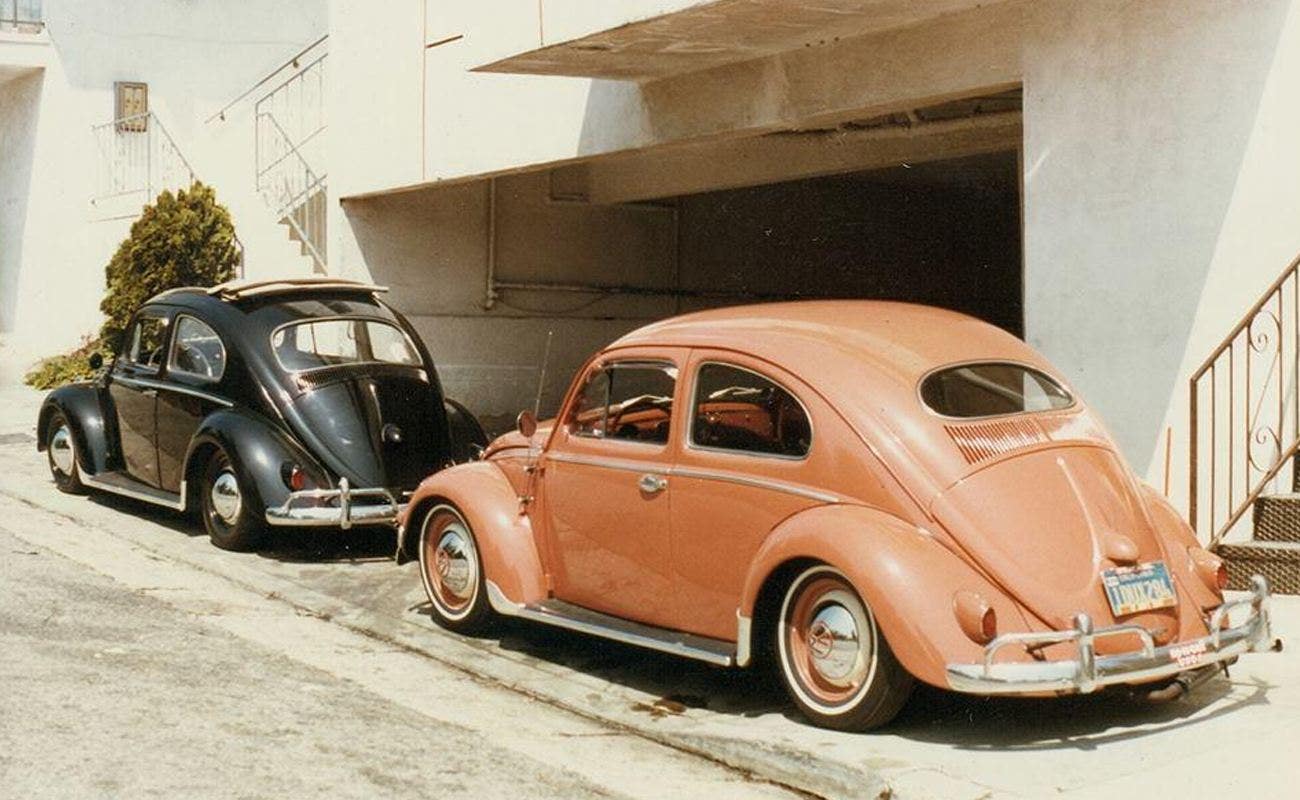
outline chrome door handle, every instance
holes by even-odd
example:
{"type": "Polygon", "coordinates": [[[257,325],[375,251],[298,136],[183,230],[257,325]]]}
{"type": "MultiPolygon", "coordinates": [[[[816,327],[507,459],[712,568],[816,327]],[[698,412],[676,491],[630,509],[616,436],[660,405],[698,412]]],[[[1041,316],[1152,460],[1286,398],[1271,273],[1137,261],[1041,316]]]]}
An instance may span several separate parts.
{"type": "Polygon", "coordinates": [[[639,487],[641,491],[647,494],[655,494],[667,488],[668,484],[667,478],[652,474],[643,474],[639,480],[639,487]]]}

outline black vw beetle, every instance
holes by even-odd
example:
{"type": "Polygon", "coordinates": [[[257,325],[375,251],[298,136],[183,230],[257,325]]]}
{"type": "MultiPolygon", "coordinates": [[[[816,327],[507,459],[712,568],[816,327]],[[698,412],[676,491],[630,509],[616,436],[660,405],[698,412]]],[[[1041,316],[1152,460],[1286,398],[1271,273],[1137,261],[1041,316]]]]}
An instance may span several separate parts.
{"type": "Polygon", "coordinates": [[[243,551],[257,545],[267,526],[313,526],[394,525],[406,497],[432,470],[476,457],[486,439],[476,419],[461,406],[444,398],[432,360],[410,323],[376,297],[384,288],[333,278],[232,282],[208,289],[176,289],[145,302],[124,334],[113,363],[93,381],[57,388],[43,402],[38,421],[38,449],[45,451],[56,485],[63,491],[105,490],[178,510],[198,510],[214,545],[243,551]]]}

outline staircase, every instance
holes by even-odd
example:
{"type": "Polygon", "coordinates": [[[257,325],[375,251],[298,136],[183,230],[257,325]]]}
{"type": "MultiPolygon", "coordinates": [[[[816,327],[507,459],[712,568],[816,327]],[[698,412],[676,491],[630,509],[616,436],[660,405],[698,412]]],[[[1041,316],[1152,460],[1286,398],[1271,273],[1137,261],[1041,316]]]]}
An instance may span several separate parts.
{"type": "Polygon", "coordinates": [[[1296,391],[1300,370],[1300,261],[1292,262],[1190,378],[1189,520],[1201,540],[1225,560],[1231,589],[1247,589],[1252,574],[1264,574],[1275,593],[1300,594],[1300,407],[1296,391]],[[1243,540],[1248,525],[1249,539],[1243,540]]]}
{"type": "Polygon", "coordinates": [[[1253,539],[1244,543],[1220,543],[1215,550],[1226,561],[1229,575],[1229,589],[1248,589],[1251,575],[1260,574],[1265,576],[1276,593],[1300,594],[1300,484],[1300,473],[1292,480],[1291,493],[1261,495],[1253,502],[1253,539]]]}

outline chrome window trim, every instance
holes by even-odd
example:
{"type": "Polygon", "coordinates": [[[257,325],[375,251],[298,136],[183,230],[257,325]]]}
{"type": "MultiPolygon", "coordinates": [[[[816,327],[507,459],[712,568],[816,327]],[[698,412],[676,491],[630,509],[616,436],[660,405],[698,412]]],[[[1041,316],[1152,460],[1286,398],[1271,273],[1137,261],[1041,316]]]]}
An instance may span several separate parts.
{"type": "Polygon", "coordinates": [[[685,445],[688,450],[746,457],[764,458],[790,462],[802,462],[808,460],[813,449],[815,439],[813,418],[807,407],[795,392],[791,391],[782,383],[756,370],[730,362],[714,360],[707,360],[699,363],[694,371],[692,378],[685,445]],[[699,385],[700,373],[704,367],[710,365],[731,368],[749,373],[769,382],[788,394],[800,408],[808,422],[809,428],[809,444],[804,454],[799,456],[738,450],[697,444],[693,439],[695,418],[696,395],[699,385]]]}
{"type": "Polygon", "coordinates": [[[919,405],[925,412],[934,417],[959,423],[970,422],[1066,412],[1077,408],[1080,404],[1074,392],[1059,379],[1036,366],[1013,359],[972,359],[963,361],[948,363],[929,369],[916,381],[915,394],[919,405]],[[966,417],[951,416],[940,413],[925,402],[922,392],[922,387],[927,379],[941,371],[975,365],[1001,365],[1018,367],[1036,373],[1045,377],[1063,391],[1070,399],[1070,404],[1057,408],[1043,409],[1032,411],[1019,411],[990,415],[966,417]]]}
{"type": "Polygon", "coordinates": [[[229,352],[224,340],[212,326],[192,314],[182,313],[177,313],[174,319],[174,332],[172,336],[166,363],[168,376],[176,374],[194,378],[203,382],[215,384],[220,382],[224,376],[229,352]],[[190,319],[207,329],[216,339],[221,348],[221,371],[216,377],[212,377],[180,368],[175,363],[179,338],[179,329],[183,319],[190,319]]]}
{"type": "Polygon", "coordinates": [[[169,383],[153,379],[119,375],[114,375],[111,381],[122,383],[133,388],[149,388],[164,391],[175,392],[192,396],[209,401],[228,408],[235,406],[234,402],[222,396],[180,384],[169,383]]]}
{"type": "Polygon", "coordinates": [[[756,488],[767,489],[826,503],[839,503],[843,500],[837,495],[803,487],[789,482],[714,470],[700,469],[675,465],[665,465],[622,459],[562,453],[548,452],[545,457],[559,462],[646,474],[719,481],[756,488]]]}
{"type": "MultiPolygon", "coordinates": [[[[681,368],[676,362],[670,359],[643,358],[633,357],[626,360],[602,362],[597,363],[594,369],[588,372],[588,384],[592,375],[610,369],[646,367],[675,369],[680,374],[681,368]]],[[[673,431],[672,421],[672,413],[676,405],[674,396],[673,400],[674,408],[670,411],[668,437],[665,442],[651,442],[636,440],[612,438],[604,435],[600,436],[579,433],[571,429],[572,421],[563,424],[567,435],[587,441],[611,442],[660,448],[665,448],[670,444],[673,431]]],[[[609,396],[607,387],[602,424],[602,429],[608,418],[609,396]]],[[[679,377],[673,377],[673,391],[675,396],[678,387],[679,377]]],[[[575,401],[582,397],[581,391],[575,401]]]]}
{"type": "Polygon", "coordinates": [[[414,369],[427,369],[429,365],[424,362],[422,353],[411,338],[408,332],[395,322],[374,316],[364,315],[330,315],[332,316],[308,317],[283,323],[275,327],[270,333],[267,340],[276,363],[284,374],[295,375],[305,374],[320,370],[359,366],[380,365],[402,367],[414,369]],[[412,352],[420,362],[415,364],[406,364],[397,362],[371,359],[363,361],[359,360],[340,364],[330,364],[296,370],[288,369],[281,360],[274,343],[275,336],[281,331],[293,326],[331,321],[358,321],[373,322],[391,327],[399,332],[406,341],[412,352]]]}

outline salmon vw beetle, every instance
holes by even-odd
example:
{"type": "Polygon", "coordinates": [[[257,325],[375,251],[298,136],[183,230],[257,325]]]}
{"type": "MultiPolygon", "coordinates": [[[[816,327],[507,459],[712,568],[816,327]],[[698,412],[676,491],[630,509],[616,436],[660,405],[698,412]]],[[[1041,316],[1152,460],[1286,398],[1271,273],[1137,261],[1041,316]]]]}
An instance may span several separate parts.
{"type": "Polygon", "coordinates": [[[696,313],[649,325],[614,342],[580,368],[555,421],[540,425],[525,411],[517,431],[493,441],[482,460],[441,471],[421,483],[401,521],[403,541],[417,551],[435,619],[450,630],[473,632],[496,614],[521,617],[723,665],[745,666],[771,652],[793,702],[817,725],[858,731],[885,724],[903,706],[915,682],[976,694],[1053,695],[1125,685],[1159,698],[1193,685],[1242,653],[1270,645],[1266,582],[1258,576],[1248,597],[1224,602],[1225,569],[1161,495],[1139,482],[1093,412],[1043,357],[1014,336],[967,316],[929,307],[869,301],[824,301],[752,306],[696,313]]]}

